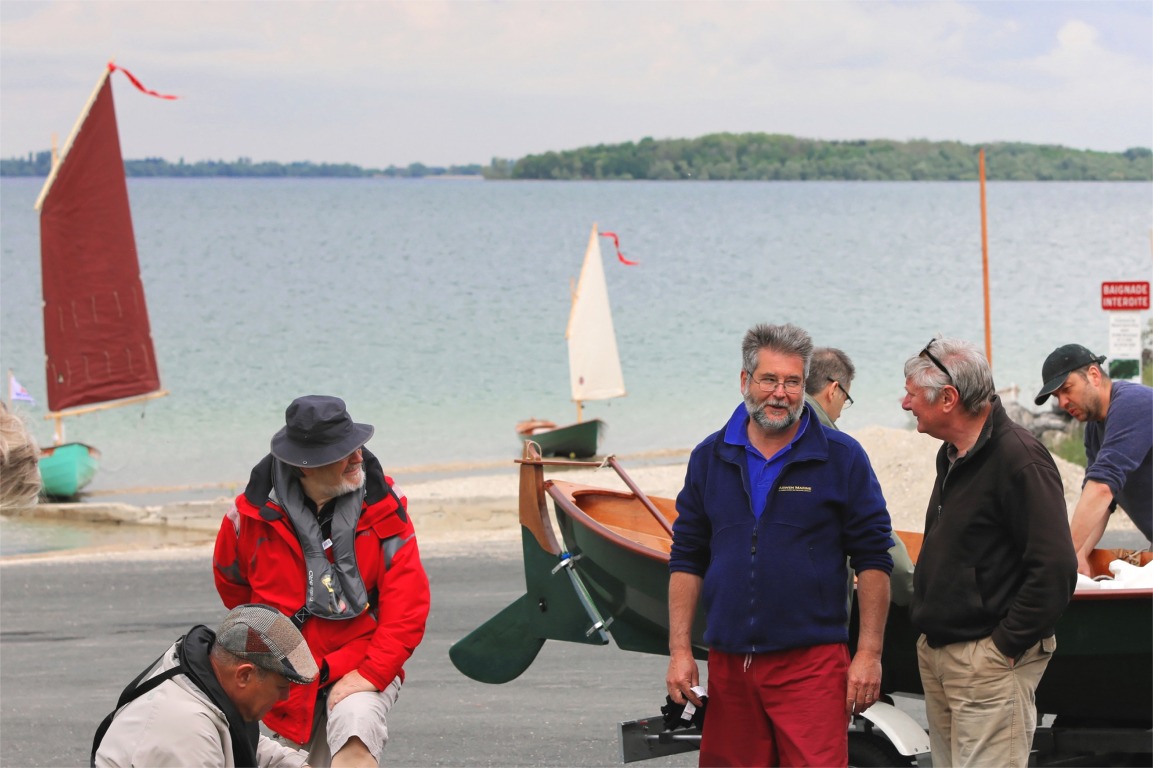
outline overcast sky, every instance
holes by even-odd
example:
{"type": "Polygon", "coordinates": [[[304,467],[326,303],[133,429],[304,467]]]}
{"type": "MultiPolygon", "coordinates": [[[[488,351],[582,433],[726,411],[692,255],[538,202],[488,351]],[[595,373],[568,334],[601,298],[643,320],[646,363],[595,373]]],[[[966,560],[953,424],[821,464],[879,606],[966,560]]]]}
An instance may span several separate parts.
{"type": "Polygon", "coordinates": [[[870,138],[1032,142],[1111,151],[1153,144],[1153,2],[1057,1],[1033,2],[851,2],[806,0],[745,2],[436,2],[132,1],[40,2],[0,0],[0,157],[20,156],[50,147],[53,132],[64,142],[107,60],[113,58],[153,90],[180,95],[174,103],[143,96],[117,73],[113,82],[125,158],[350,162],[369,167],[463,164],[642,138],[690,138],[716,132],[768,132],[826,139],[870,138]]]}

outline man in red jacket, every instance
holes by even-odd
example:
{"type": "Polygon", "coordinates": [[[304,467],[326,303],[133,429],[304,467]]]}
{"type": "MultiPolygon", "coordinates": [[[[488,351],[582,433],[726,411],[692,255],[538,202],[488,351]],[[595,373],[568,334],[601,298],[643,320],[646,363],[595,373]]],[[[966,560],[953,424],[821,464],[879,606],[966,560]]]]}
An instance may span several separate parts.
{"type": "Polygon", "coordinates": [[[314,395],[297,398],[286,410],[286,425],[272,437],[271,452],[253,468],[248,485],[222,523],[214,554],[214,578],[225,606],[256,602],[272,605],[297,623],[321,671],[317,682],[294,687],[288,699],[272,709],[263,722],[284,741],[308,748],[310,766],[378,765],[387,737],[387,713],[395,702],[404,678],[403,665],[423,638],[431,598],[405,496],[383,472],[380,462],[363,446],[374,433],[372,425],[354,423],[340,398],[314,395]]]}

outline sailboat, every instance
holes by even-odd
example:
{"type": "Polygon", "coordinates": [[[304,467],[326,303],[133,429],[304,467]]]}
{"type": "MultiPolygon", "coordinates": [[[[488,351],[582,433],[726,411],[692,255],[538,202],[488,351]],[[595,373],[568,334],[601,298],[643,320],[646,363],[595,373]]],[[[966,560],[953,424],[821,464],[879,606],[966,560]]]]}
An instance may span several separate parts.
{"type": "MultiPolygon", "coordinates": [[[[72,498],[94,478],[101,453],[88,444],[65,441],[63,418],[146,401],[169,394],[161,389],[136,247],[109,74],[118,68],[112,63],[104,70],[34,205],[40,214],[41,260],[48,416],[55,424],[53,445],[42,449],[40,464],[45,496],[72,498]]],[[[126,72],[138,89],[145,90],[126,72]]]]}
{"type": "Polygon", "coordinates": [[[589,457],[596,454],[604,423],[601,419],[583,420],[583,402],[622,397],[626,394],[609,302],[597,226],[593,224],[578,283],[574,294],[566,333],[569,361],[571,392],[577,407],[576,423],[558,427],[554,422],[532,419],[518,423],[516,430],[521,439],[535,442],[544,456],[589,457]]]}

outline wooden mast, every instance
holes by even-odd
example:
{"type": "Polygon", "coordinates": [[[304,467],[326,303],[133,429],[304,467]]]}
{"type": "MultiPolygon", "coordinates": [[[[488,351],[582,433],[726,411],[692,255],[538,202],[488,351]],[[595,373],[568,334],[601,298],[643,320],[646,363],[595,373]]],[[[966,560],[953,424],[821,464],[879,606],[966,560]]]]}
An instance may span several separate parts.
{"type": "MultiPolygon", "coordinates": [[[[575,280],[570,277],[570,307],[575,303],[577,296],[577,286],[575,280]]],[[[576,422],[580,424],[583,420],[583,404],[580,399],[575,400],[576,408],[576,422]]]]}

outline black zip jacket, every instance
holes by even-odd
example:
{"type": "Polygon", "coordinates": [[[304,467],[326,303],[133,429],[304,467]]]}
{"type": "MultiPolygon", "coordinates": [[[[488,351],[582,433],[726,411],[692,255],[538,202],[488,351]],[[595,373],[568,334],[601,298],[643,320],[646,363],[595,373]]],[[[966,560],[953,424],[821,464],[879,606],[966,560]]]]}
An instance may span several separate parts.
{"type": "Polygon", "coordinates": [[[936,458],[937,475],[927,512],[924,543],[914,571],[914,594],[911,606],[911,621],[933,647],[990,636],[1004,656],[1015,659],[1043,638],[1053,635],[1055,625],[1071,598],[1076,583],[1077,563],[1069,526],[1061,476],[1045,447],[1027,430],[1009,419],[998,397],[994,395],[986,422],[973,449],[950,466],[947,444],[943,444],[936,458]]]}

